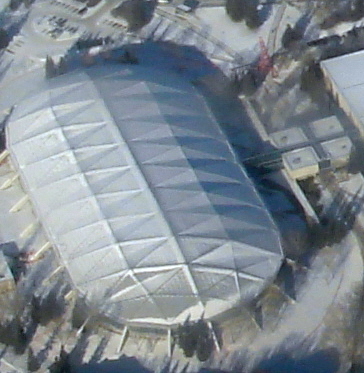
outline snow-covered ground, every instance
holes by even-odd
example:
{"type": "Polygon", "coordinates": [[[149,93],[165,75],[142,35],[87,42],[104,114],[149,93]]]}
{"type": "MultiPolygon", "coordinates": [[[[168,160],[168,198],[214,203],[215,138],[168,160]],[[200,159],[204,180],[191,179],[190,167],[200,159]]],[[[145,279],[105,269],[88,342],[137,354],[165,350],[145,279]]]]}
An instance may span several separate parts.
{"type": "Polygon", "coordinates": [[[259,52],[259,38],[262,38],[266,44],[270,44],[272,38],[277,39],[277,44],[270,53],[274,52],[280,45],[280,39],[285,29],[287,24],[294,25],[300,17],[302,15],[299,10],[295,7],[280,4],[274,5],[268,10],[268,16],[262,26],[255,30],[252,30],[247,27],[244,21],[240,22],[233,22],[228,16],[224,7],[218,7],[198,8],[195,12],[196,18],[209,34],[224,43],[237,52],[246,55],[256,56],[256,52],[259,52]]]}
{"type": "MultiPolygon", "coordinates": [[[[182,45],[192,45],[207,55],[209,59],[221,67],[228,77],[234,67],[252,62],[260,52],[259,43],[260,36],[268,45],[274,35],[280,35],[284,30],[283,23],[297,19],[297,9],[291,7],[269,6],[266,13],[267,18],[263,25],[256,30],[250,30],[244,22],[234,23],[226,14],[225,7],[199,7],[194,14],[187,14],[183,17],[175,14],[173,7],[164,7],[158,8],[151,22],[139,32],[142,39],[148,38],[175,42],[182,45]]],[[[57,56],[64,55],[82,33],[88,33],[105,37],[109,36],[115,39],[118,45],[122,45],[128,42],[131,36],[126,35],[125,27],[119,28],[112,25],[119,20],[113,18],[109,12],[118,0],[113,0],[108,2],[102,2],[86,16],[81,16],[62,7],[62,1],[54,2],[38,1],[32,7],[29,16],[20,33],[9,46],[8,50],[3,57],[3,65],[9,62],[16,65],[11,68],[17,71],[29,69],[34,65],[39,65],[38,61],[44,62],[46,55],[57,56]],[[78,32],[64,38],[64,34],[55,38],[54,27],[46,22],[39,21],[57,17],[62,17],[68,19],[68,23],[78,32]]]]}
{"type": "Polygon", "coordinates": [[[0,3],[0,12],[2,11],[9,5],[10,1],[11,0],[2,0],[0,3]]]}
{"type": "MultiPolygon", "coordinates": [[[[296,346],[290,344],[289,348],[298,348],[307,340],[311,340],[311,342],[320,337],[321,329],[335,327],[334,325],[325,325],[325,317],[328,312],[334,305],[347,296],[356,284],[361,283],[363,276],[363,262],[359,244],[354,235],[350,234],[342,243],[323,250],[315,259],[312,263],[304,286],[298,294],[296,302],[291,305],[287,308],[280,321],[277,328],[272,332],[265,333],[264,330],[248,347],[249,353],[258,356],[260,351],[267,351],[271,354],[284,343],[288,340],[293,341],[288,337],[295,336],[296,340],[296,346]]],[[[315,347],[313,342],[312,347],[315,347]]]]}
{"type": "Polygon", "coordinates": [[[271,15],[261,27],[257,30],[252,30],[247,27],[244,21],[236,23],[229,18],[224,7],[210,7],[206,8],[198,8],[195,13],[197,18],[208,33],[221,41],[237,52],[240,52],[250,50],[254,50],[258,42],[259,37],[261,37],[265,40],[267,40],[270,32],[275,13],[278,7],[273,7],[271,15]]]}
{"type": "MultiPolygon", "coordinates": [[[[363,262],[358,243],[354,235],[350,234],[342,243],[322,250],[313,260],[302,285],[298,290],[296,301],[290,301],[281,309],[278,320],[274,327],[268,327],[261,330],[255,327],[253,332],[241,325],[252,323],[246,314],[242,313],[240,324],[234,323],[230,333],[235,334],[239,328],[245,330],[234,343],[223,346],[222,351],[215,354],[214,358],[206,363],[200,363],[196,358],[190,359],[184,358],[181,350],[175,346],[171,361],[167,354],[167,340],[163,335],[147,336],[131,335],[119,355],[122,353],[131,358],[136,357],[139,361],[130,365],[131,369],[138,369],[142,371],[165,371],[169,363],[172,371],[197,372],[201,368],[226,371],[237,371],[252,372],[256,367],[266,363],[271,357],[283,351],[301,356],[320,351],[321,337],[325,331],[335,330],[335,333],[325,335],[325,343],[340,351],[347,347],[348,341],[344,338],[346,331],[341,329],[339,325],[333,324],[332,312],[339,306],[338,312],[346,312],[350,315],[349,305],[345,308],[348,297],[356,286],[361,283],[363,276],[363,262]]],[[[116,364],[87,365],[79,371],[86,372],[88,367],[92,366],[95,371],[113,372],[109,367],[123,367],[123,358],[118,366],[117,352],[121,339],[114,335],[110,339],[101,360],[106,359],[113,359],[116,364]]],[[[307,373],[332,372],[324,360],[321,366],[300,366],[299,373],[307,373]]],[[[88,350],[85,354],[84,364],[88,361],[87,356],[91,356],[96,349],[102,338],[89,339],[88,350]]],[[[344,359],[336,367],[335,372],[346,372],[350,363],[344,359]]],[[[283,370],[271,363],[272,372],[296,372],[296,370],[283,370]]]]}

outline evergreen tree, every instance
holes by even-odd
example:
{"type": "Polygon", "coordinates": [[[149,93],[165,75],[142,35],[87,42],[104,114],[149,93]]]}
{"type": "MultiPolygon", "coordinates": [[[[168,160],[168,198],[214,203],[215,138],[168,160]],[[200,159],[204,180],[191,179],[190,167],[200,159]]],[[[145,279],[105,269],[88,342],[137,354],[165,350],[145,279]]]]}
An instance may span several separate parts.
{"type": "Polygon", "coordinates": [[[239,22],[243,20],[245,16],[244,5],[244,0],[226,0],[225,7],[227,15],[231,18],[231,20],[235,22],[239,22]]]}
{"type": "Polygon", "coordinates": [[[48,79],[56,76],[57,74],[57,70],[53,60],[50,56],[47,56],[45,66],[46,78],[48,78],[48,79]]]}
{"type": "Polygon", "coordinates": [[[5,29],[1,28],[0,29],[0,49],[6,48],[8,45],[10,41],[10,38],[8,34],[5,29]]]}
{"type": "Polygon", "coordinates": [[[29,372],[34,372],[40,369],[41,365],[41,364],[38,360],[36,355],[34,355],[33,350],[30,346],[28,352],[27,367],[29,372]]]}
{"type": "Polygon", "coordinates": [[[282,46],[285,48],[289,48],[292,44],[293,43],[298,41],[302,39],[302,35],[296,28],[292,28],[290,24],[288,24],[284,33],[282,37],[282,46]]]}
{"type": "Polygon", "coordinates": [[[58,65],[58,74],[61,75],[66,73],[68,68],[67,65],[66,61],[64,57],[61,57],[58,65]]]}
{"type": "Polygon", "coordinates": [[[260,17],[258,8],[259,2],[260,1],[254,0],[245,0],[244,4],[245,6],[245,21],[247,26],[251,29],[255,29],[261,26],[263,22],[260,17]]]}

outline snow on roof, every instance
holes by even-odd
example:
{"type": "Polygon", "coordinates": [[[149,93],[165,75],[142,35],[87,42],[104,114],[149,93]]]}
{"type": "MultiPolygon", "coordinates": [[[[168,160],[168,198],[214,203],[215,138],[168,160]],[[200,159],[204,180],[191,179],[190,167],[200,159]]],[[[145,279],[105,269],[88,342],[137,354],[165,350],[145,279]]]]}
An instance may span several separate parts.
{"type": "Polygon", "coordinates": [[[287,164],[290,169],[295,170],[316,165],[319,161],[319,157],[313,147],[310,146],[298,149],[287,152],[282,155],[283,159],[287,164]]]}
{"type": "Polygon", "coordinates": [[[362,73],[363,69],[364,55],[364,51],[359,51],[354,53],[348,54],[342,56],[336,57],[321,61],[321,65],[328,71],[331,77],[335,82],[341,89],[346,89],[355,86],[364,84],[364,76],[362,73]]]}
{"type": "Polygon", "coordinates": [[[351,154],[353,147],[353,145],[349,137],[345,136],[339,138],[324,142],[321,145],[329,158],[335,160],[335,159],[348,158],[351,154]]]}
{"type": "Polygon", "coordinates": [[[316,138],[321,139],[326,138],[332,135],[336,135],[344,132],[344,130],[337,116],[330,116],[312,122],[310,123],[310,127],[316,138]]]}
{"type": "Polygon", "coordinates": [[[105,68],[96,67],[71,73],[49,80],[47,88],[21,102],[14,110],[7,126],[7,141],[9,150],[42,223],[68,271],[75,286],[106,313],[118,321],[150,322],[165,324],[183,322],[188,315],[195,320],[204,312],[206,317],[211,317],[230,308],[242,299],[247,300],[257,295],[275,275],[281,263],[282,251],[277,228],[244,169],[240,166],[226,138],[208,110],[203,99],[192,86],[174,75],[137,66],[129,67],[109,66],[105,68]]]}
{"type": "Polygon", "coordinates": [[[297,127],[292,127],[287,129],[275,132],[270,135],[271,139],[272,140],[274,145],[278,148],[282,148],[290,146],[295,145],[301,144],[307,142],[308,140],[302,129],[297,127]]]}

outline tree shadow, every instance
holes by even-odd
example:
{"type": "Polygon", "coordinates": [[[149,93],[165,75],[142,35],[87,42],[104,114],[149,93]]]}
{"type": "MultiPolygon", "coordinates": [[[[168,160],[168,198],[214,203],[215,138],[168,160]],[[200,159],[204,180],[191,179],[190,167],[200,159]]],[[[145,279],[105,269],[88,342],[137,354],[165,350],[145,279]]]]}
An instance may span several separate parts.
{"type": "Polygon", "coordinates": [[[145,367],[134,357],[123,356],[117,360],[105,360],[101,362],[97,363],[89,363],[81,365],[77,368],[77,373],[114,373],[118,372],[137,373],[153,373],[153,371],[145,367]]]}
{"type": "MultiPolygon", "coordinates": [[[[133,357],[122,356],[119,360],[105,360],[101,362],[97,363],[89,363],[82,365],[77,368],[77,373],[114,373],[118,372],[133,373],[152,373],[153,371],[145,367],[137,358],[133,357]]],[[[177,360],[174,365],[173,361],[169,361],[160,371],[164,373],[175,372],[185,373],[189,371],[189,363],[181,364],[181,366],[177,360]]],[[[197,373],[229,373],[228,371],[217,369],[201,368],[197,373]]]]}
{"type": "Polygon", "coordinates": [[[260,362],[254,371],[255,372],[284,373],[334,373],[338,371],[340,366],[340,359],[338,350],[334,348],[323,349],[303,357],[297,358],[286,352],[278,353],[260,362]]]}
{"type": "MultiPolygon", "coordinates": [[[[266,358],[259,362],[252,372],[257,373],[269,372],[270,373],[334,373],[338,371],[340,366],[340,358],[338,350],[334,348],[327,348],[329,349],[320,350],[307,355],[298,357],[287,351],[281,351],[271,356],[266,358]]],[[[133,357],[122,356],[119,360],[105,360],[101,362],[84,364],[77,367],[77,373],[114,373],[118,372],[137,373],[152,373],[153,371],[145,367],[137,358],[133,357]]],[[[216,368],[200,368],[197,373],[223,373],[236,372],[245,373],[244,368],[240,367],[237,369],[227,370],[216,368]]],[[[160,371],[164,373],[179,371],[183,372],[189,370],[189,364],[180,367],[177,361],[176,364],[170,362],[160,371]]]]}
{"type": "MultiPolygon", "coordinates": [[[[230,372],[225,370],[217,369],[202,368],[197,372],[200,373],[232,373],[230,372]]],[[[239,373],[243,373],[245,372],[241,372],[239,373]]]]}

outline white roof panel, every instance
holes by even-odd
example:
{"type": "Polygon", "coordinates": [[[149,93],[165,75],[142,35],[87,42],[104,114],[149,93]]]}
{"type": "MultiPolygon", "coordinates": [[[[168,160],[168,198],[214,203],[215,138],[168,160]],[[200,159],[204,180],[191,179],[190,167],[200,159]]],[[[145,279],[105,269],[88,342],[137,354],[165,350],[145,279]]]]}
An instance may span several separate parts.
{"type": "Polygon", "coordinates": [[[73,72],[47,81],[49,87],[35,96],[35,101],[25,100],[16,107],[8,123],[7,134],[8,147],[20,172],[41,221],[64,263],[75,286],[93,302],[98,303],[107,314],[119,321],[154,322],[164,324],[183,322],[188,315],[195,320],[205,311],[205,317],[211,317],[260,292],[274,276],[281,263],[282,253],[278,230],[243,167],[239,165],[227,139],[211,115],[201,96],[192,87],[177,76],[136,66],[131,67],[110,66],[73,72]]]}
{"type": "Polygon", "coordinates": [[[362,74],[363,68],[364,55],[364,51],[359,51],[357,52],[321,61],[321,65],[328,71],[330,75],[335,81],[338,86],[343,89],[357,85],[361,85],[364,84],[364,75],[362,74]]]}

